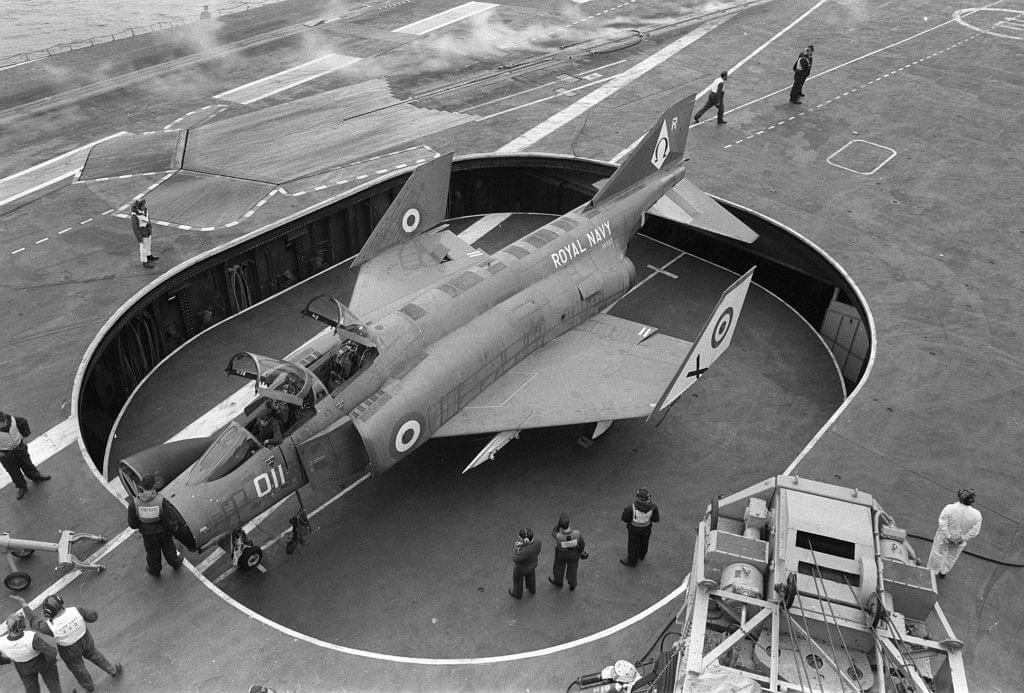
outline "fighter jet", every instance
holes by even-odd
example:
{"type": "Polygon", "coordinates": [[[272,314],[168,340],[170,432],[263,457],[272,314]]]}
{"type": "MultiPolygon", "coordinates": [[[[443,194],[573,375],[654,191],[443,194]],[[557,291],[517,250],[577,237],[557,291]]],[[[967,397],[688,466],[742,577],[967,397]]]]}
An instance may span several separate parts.
{"type": "Polygon", "coordinates": [[[190,550],[201,551],[219,542],[244,568],[258,565],[262,553],[239,532],[243,525],[304,486],[334,491],[367,471],[378,475],[436,437],[494,434],[465,471],[487,460],[524,429],[593,423],[591,439],[603,433],[613,420],[640,417],[656,422],[730,345],[753,272],[753,268],[726,290],[693,343],[659,333],[657,328],[609,315],[606,310],[634,286],[636,271],[625,250],[649,211],[749,243],[758,236],[685,179],[684,148],[694,99],[692,95],[668,109],[591,200],[490,255],[460,239],[445,223],[452,154],[435,159],[415,169],[352,263],[359,270],[349,306],[327,295],[312,300],[301,312],[328,326],[290,361],[242,351],[231,359],[226,372],[255,381],[255,399],[213,437],[173,442],[132,455],[119,463],[119,477],[128,494],[137,496],[143,475],[152,474],[164,482],[163,495],[185,520],[176,537],[190,550]]]}

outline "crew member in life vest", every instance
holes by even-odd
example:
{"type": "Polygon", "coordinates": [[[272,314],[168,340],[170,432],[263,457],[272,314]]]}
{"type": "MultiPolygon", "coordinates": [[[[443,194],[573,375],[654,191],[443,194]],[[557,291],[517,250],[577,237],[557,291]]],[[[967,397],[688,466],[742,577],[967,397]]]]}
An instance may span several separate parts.
{"type": "Polygon", "coordinates": [[[30,624],[37,632],[53,637],[60,657],[85,691],[94,691],[94,684],[92,678],[86,668],[84,659],[87,659],[113,677],[119,677],[124,670],[120,664],[112,664],[96,648],[87,624],[96,622],[99,614],[94,610],[83,607],[65,607],[63,600],[59,595],[46,596],[42,608],[45,620],[40,619],[33,613],[24,599],[16,595],[9,595],[19,603],[30,624]]]}
{"type": "Polygon", "coordinates": [[[8,633],[0,638],[0,664],[13,662],[27,693],[37,693],[41,690],[38,678],[41,676],[50,693],[61,693],[59,673],[56,665],[57,651],[39,633],[26,629],[26,619],[24,614],[19,610],[7,618],[6,622],[8,633]]]}
{"type": "Polygon", "coordinates": [[[513,571],[513,586],[508,591],[509,595],[516,599],[521,599],[523,595],[523,587],[525,582],[526,589],[532,594],[536,593],[535,571],[538,564],[538,557],[541,550],[541,541],[535,538],[531,529],[525,528],[519,531],[514,547],[512,559],[514,564],[513,571]]]}
{"type": "Polygon", "coordinates": [[[131,528],[139,530],[146,550],[147,572],[154,576],[159,576],[162,569],[161,553],[171,567],[177,569],[181,567],[183,558],[175,546],[173,534],[184,522],[176,510],[155,489],[155,478],[148,473],[141,478],[142,492],[128,504],[128,523],[131,528]]]}
{"type": "Polygon", "coordinates": [[[31,433],[28,422],[25,418],[0,412],[0,462],[11,478],[18,491],[16,497],[19,501],[28,495],[26,477],[36,482],[51,480],[50,476],[41,474],[32,462],[28,450],[26,438],[31,433]]]}
{"type": "Polygon", "coordinates": [[[634,502],[625,508],[621,516],[622,521],[627,524],[628,535],[627,558],[619,561],[625,566],[636,567],[639,560],[643,560],[646,556],[653,523],[660,521],[658,506],[652,502],[650,492],[645,488],[639,488],[636,492],[634,502]]]}
{"type": "Polygon", "coordinates": [[[160,258],[152,254],[151,248],[152,236],[152,226],[144,198],[132,203],[130,218],[132,230],[139,244],[140,259],[144,267],[149,268],[153,267],[152,263],[160,258]]]}
{"type": "Polygon", "coordinates": [[[562,513],[550,535],[554,538],[555,553],[553,565],[553,576],[548,577],[549,582],[559,588],[563,587],[563,582],[568,582],[570,591],[574,591],[577,584],[577,579],[579,560],[588,558],[585,548],[585,541],[580,531],[570,527],[570,522],[568,514],[562,513]]]}

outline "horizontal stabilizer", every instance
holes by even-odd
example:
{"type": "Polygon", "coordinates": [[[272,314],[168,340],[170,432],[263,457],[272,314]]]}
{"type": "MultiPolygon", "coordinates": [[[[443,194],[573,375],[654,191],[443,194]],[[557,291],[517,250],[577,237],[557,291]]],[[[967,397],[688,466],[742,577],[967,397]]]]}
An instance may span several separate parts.
{"type": "Polygon", "coordinates": [[[734,239],[746,243],[752,243],[757,240],[758,234],[726,210],[722,205],[684,178],[665,194],[654,206],[649,209],[648,214],[669,220],[693,226],[709,233],[734,239]]]}
{"type": "Polygon", "coordinates": [[[722,295],[714,310],[702,329],[698,337],[691,346],[686,358],[647,420],[650,421],[659,415],[662,419],[669,408],[687,388],[697,381],[726,350],[729,346],[736,327],[755,268],[751,268],[748,272],[731,285],[722,295]]]}
{"type": "Polygon", "coordinates": [[[422,164],[410,176],[376,226],[353,263],[353,267],[359,266],[390,248],[400,244],[438,225],[444,220],[447,207],[452,158],[450,153],[422,164]]]}

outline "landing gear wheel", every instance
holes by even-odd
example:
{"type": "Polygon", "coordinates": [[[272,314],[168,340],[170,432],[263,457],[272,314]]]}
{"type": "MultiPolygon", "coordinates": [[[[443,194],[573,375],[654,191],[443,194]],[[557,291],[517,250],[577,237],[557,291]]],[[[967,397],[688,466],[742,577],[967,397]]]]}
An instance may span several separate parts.
{"type": "Polygon", "coordinates": [[[13,549],[9,552],[16,557],[21,558],[25,558],[30,556],[34,554],[35,550],[33,549],[13,549]]]}
{"type": "Polygon", "coordinates": [[[256,568],[262,560],[263,556],[262,550],[256,546],[246,546],[242,550],[238,560],[237,565],[240,570],[250,570],[256,568]]]}
{"type": "Polygon", "coordinates": [[[30,585],[32,580],[30,575],[28,573],[20,571],[15,571],[4,577],[4,586],[13,591],[21,591],[25,589],[30,585]]]}

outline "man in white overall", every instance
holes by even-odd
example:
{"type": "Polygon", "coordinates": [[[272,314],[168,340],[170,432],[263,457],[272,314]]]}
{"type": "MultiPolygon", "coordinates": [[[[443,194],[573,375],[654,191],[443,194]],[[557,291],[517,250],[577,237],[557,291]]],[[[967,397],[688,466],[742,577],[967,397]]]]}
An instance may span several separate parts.
{"type": "Polygon", "coordinates": [[[140,259],[144,267],[149,268],[153,267],[152,263],[160,258],[152,254],[151,246],[152,238],[152,226],[144,199],[138,199],[132,205],[130,219],[133,232],[139,244],[140,259]]]}
{"type": "Polygon", "coordinates": [[[945,506],[939,516],[938,525],[929,556],[928,568],[940,578],[944,578],[960,556],[968,540],[973,539],[980,531],[982,520],[981,512],[972,507],[975,500],[975,493],[973,489],[960,489],[958,493],[958,501],[945,506]]]}

